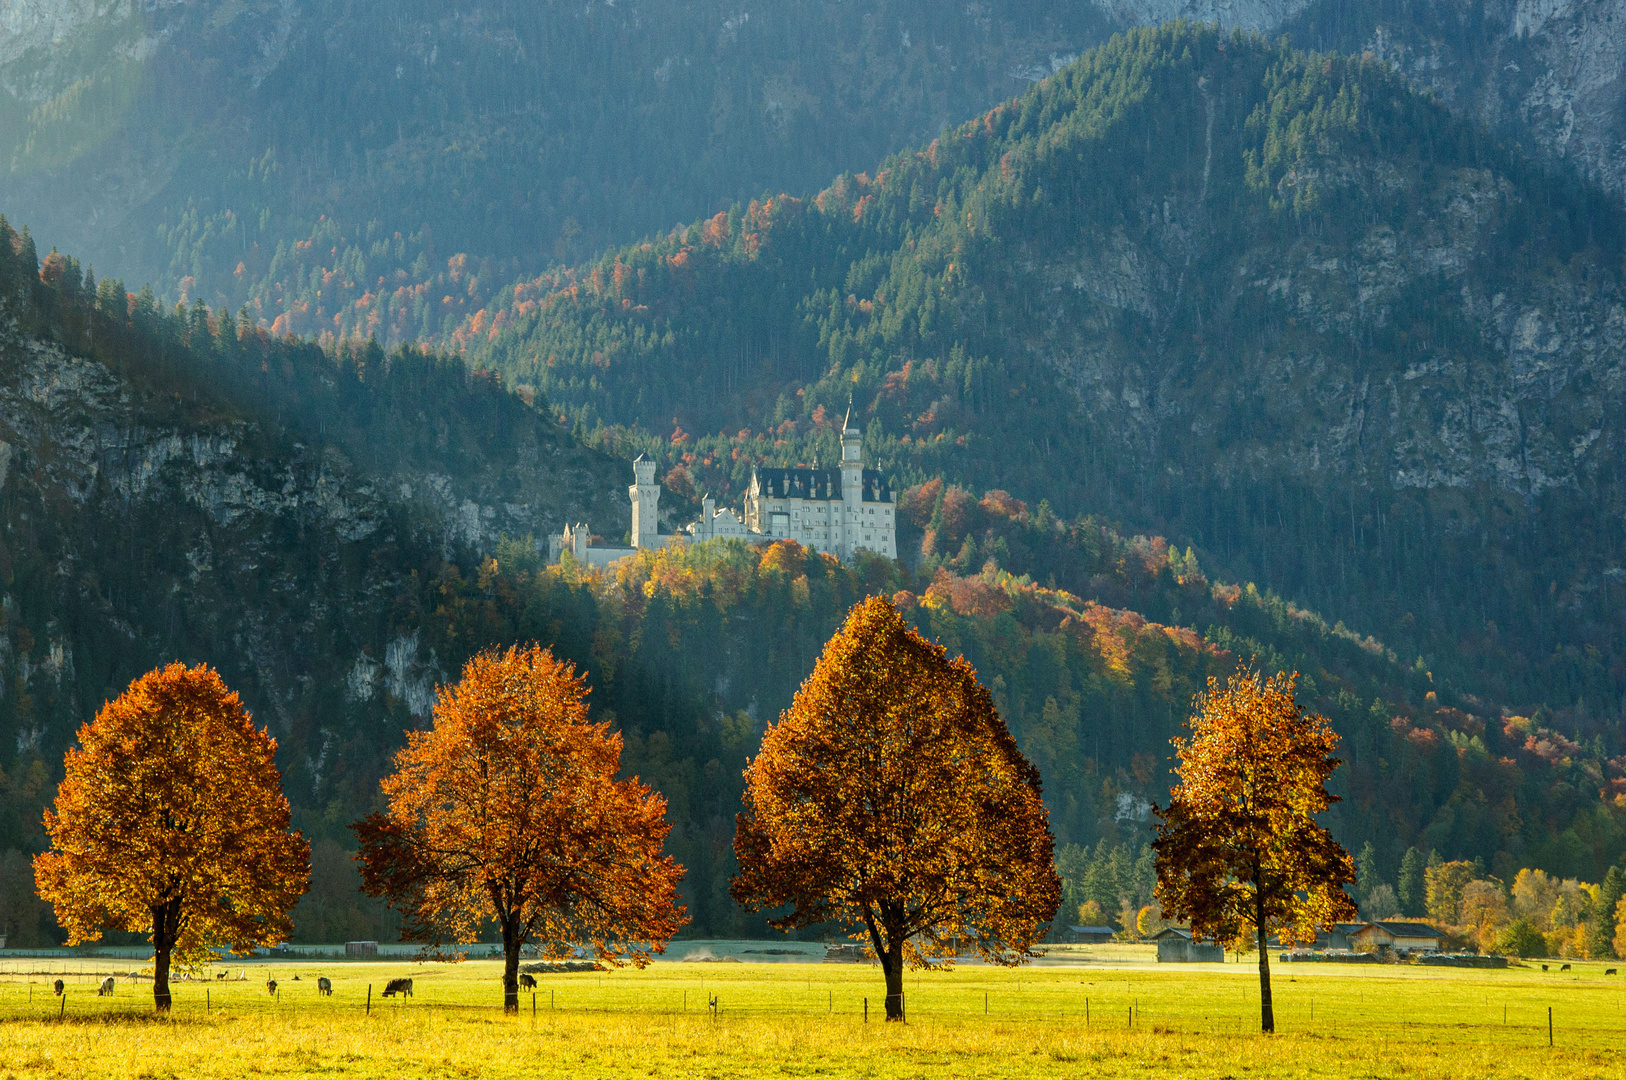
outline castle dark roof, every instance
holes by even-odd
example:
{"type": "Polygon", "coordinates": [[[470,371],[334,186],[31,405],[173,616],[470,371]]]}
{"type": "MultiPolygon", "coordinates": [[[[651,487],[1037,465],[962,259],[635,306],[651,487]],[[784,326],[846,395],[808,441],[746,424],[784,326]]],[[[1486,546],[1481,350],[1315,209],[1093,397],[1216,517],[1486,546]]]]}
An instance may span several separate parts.
{"type": "MultiPolygon", "coordinates": [[[[840,501],[842,497],[841,469],[837,468],[812,469],[804,468],[757,468],[755,474],[763,498],[794,498],[825,501],[840,501]]],[[[878,470],[864,469],[862,473],[862,502],[893,502],[893,494],[878,470]]]]}

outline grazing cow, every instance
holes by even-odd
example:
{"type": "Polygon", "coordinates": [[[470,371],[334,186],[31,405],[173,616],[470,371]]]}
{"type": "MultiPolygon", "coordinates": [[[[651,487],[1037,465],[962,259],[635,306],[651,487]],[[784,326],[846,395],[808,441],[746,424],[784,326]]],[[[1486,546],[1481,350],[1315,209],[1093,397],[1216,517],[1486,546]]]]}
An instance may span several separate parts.
{"type": "Polygon", "coordinates": [[[531,989],[535,989],[537,985],[534,975],[521,973],[518,978],[518,983],[520,987],[531,989]]]}
{"type": "Polygon", "coordinates": [[[98,996],[112,996],[114,991],[115,981],[112,976],[108,976],[102,982],[99,987],[97,992],[98,996]]]}
{"type": "Polygon", "coordinates": [[[55,996],[62,996],[65,989],[65,985],[63,979],[57,979],[54,983],[54,992],[55,996]]]}
{"type": "Polygon", "coordinates": [[[1571,970],[1571,964],[1567,963],[1561,965],[1560,970],[1562,972],[1571,970]]]}
{"type": "Polygon", "coordinates": [[[329,977],[321,976],[317,981],[319,996],[331,996],[332,992],[332,986],[329,977]]]}
{"type": "Polygon", "coordinates": [[[395,978],[388,982],[382,996],[387,997],[399,994],[405,997],[413,997],[413,980],[409,978],[395,978]]]}
{"type": "Polygon", "coordinates": [[[271,996],[275,996],[277,992],[277,982],[273,979],[268,979],[266,985],[268,992],[271,996]]]}
{"type": "Polygon", "coordinates": [[[1549,970],[1549,965],[1543,964],[1540,968],[1545,972],[1549,970]]]}
{"type": "Polygon", "coordinates": [[[1609,976],[1616,975],[1618,970],[1614,968],[1610,968],[1605,970],[1604,975],[1609,976]]]}

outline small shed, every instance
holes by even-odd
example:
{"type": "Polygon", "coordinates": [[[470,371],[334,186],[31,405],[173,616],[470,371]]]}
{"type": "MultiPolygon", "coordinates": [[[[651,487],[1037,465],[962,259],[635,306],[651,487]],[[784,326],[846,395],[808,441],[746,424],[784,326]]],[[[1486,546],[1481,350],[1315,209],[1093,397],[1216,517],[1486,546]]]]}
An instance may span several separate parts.
{"type": "Polygon", "coordinates": [[[1357,951],[1379,953],[1387,952],[1404,953],[1431,953],[1440,951],[1442,936],[1440,931],[1425,923],[1384,920],[1380,922],[1369,922],[1352,935],[1353,946],[1357,951]]]}
{"type": "Polygon", "coordinates": [[[1066,927],[1061,936],[1063,941],[1067,943],[1103,943],[1113,941],[1117,933],[1111,926],[1084,926],[1074,925],[1066,927]]]}
{"type": "Polygon", "coordinates": [[[350,957],[377,957],[378,951],[378,941],[350,941],[345,943],[345,956],[350,957]]]}
{"type": "Polygon", "coordinates": [[[1188,963],[1206,962],[1211,963],[1224,963],[1224,948],[1216,943],[1196,941],[1189,930],[1177,927],[1168,927],[1152,937],[1157,946],[1157,958],[1159,962],[1188,963]]]}

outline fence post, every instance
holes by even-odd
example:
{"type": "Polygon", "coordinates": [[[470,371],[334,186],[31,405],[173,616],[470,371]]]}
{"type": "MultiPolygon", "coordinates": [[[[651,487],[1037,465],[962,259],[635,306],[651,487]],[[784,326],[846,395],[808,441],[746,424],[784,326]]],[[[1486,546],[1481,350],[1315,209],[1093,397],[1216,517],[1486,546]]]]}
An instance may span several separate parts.
{"type": "Polygon", "coordinates": [[[1550,1005],[1547,1010],[1548,1018],[1549,1044],[1550,1049],[1553,1045],[1553,1011],[1550,1005]]]}
{"type": "Polygon", "coordinates": [[[65,1016],[66,992],[65,989],[61,997],[61,1001],[59,1011],[59,1020],[64,1019],[65,1016]]]}
{"type": "Polygon", "coordinates": [[[370,1005],[372,989],[372,986],[369,982],[367,990],[366,1015],[370,1016],[370,1005]]]}
{"type": "Polygon", "coordinates": [[[863,1000],[864,1021],[867,1025],[868,1017],[868,1007],[867,996],[863,1000]]]}

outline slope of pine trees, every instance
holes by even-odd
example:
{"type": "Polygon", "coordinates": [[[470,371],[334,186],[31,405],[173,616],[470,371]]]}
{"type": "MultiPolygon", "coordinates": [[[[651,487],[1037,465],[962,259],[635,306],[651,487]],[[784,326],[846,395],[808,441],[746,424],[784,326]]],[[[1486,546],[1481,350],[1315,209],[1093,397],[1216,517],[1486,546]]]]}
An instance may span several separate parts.
{"type": "Polygon", "coordinates": [[[625,766],[667,795],[697,935],[756,932],[725,895],[741,768],[766,723],[784,708],[850,605],[875,591],[889,595],[924,632],[972,660],[1043,778],[1054,826],[1072,867],[1081,852],[1137,851],[1148,835],[1150,803],[1166,797],[1168,745],[1205,680],[1245,658],[1300,671],[1303,702],[1328,714],[1346,740],[1333,827],[1351,848],[1373,843],[1382,867],[1398,866],[1409,846],[1471,860],[1510,881],[1521,866],[1596,881],[1626,847],[1615,799],[1626,793],[1626,764],[1603,738],[1574,738],[1545,714],[1520,714],[1460,693],[1445,699],[1431,672],[1373,640],[1254,586],[1224,583],[1194,551],[992,490],[978,494],[938,478],[908,488],[902,505],[909,562],[864,557],[844,565],[791,544],[710,543],[645,553],[602,576],[541,564],[534,535],[473,532],[401,489],[456,475],[469,503],[483,491],[531,496],[546,514],[609,521],[626,463],[585,449],[520,396],[422,353],[324,352],[195,308],[169,313],[53,253],[43,260],[7,226],[0,255],[6,386],[32,391],[0,395],[6,468],[0,500],[9,528],[0,547],[0,871],[0,916],[20,944],[54,941],[54,928],[16,869],[44,842],[37,823],[74,729],[140,670],[169,658],[213,663],[275,735],[297,824],[313,838],[314,886],[297,915],[304,940],[389,935],[391,919],[356,893],[346,825],[370,807],[378,777],[407,729],[425,723],[434,686],[486,645],[538,640],[579,664],[593,686],[592,709],[627,736],[625,766]],[[530,453],[552,464],[533,474],[503,477],[530,453]],[[73,464],[83,447],[96,446],[94,472],[73,464]]]}
{"type": "Polygon", "coordinates": [[[1571,737],[1613,739],[1626,697],[1626,541],[1620,345],[1607,329],[1623,301],[1617,256],[1626,224],[1605,196],[1544,170],[1422,96],[1375,61],[1304,53],[1210,28],[1178,26],[1120,36],[1014,101],[865,173],[843,175],[814,198],[765,197],[585,264],[508,287],[453,334],[470,359],[544,395],[582,433],[608,450],[658,452],[678,470],[678,485],[738,498],[753,463],[829,460],[849,398],[856,400],[869,458],[906,483],[941,477],[1076,513],[1091,509],[1196,546],[1208,564],[1340,617],[1432,671],[1442,688],[1550,712],[1571,737]]]}

